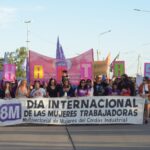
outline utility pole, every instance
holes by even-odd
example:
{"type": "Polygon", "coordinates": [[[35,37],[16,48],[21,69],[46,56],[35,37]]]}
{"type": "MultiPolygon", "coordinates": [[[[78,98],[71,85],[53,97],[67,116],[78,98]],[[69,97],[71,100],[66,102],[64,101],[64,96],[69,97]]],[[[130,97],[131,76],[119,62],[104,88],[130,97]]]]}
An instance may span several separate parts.
{"type": "Polygon", "coordinates": [[[98,34],[98,48],[99,50],[97,50],[97,61],[99,61],[99,57],[100,51],[99,52],[100,49],[100,37],[103,35],[111,32],[111,30],[107,30],[107,31],[102,32],[98,34]]]}
{"type": "Polygon", "coordinates": [[[27,27],[27,33],[26,46],[27,52],[29,49],[29,41],[30,43],[29,38],[29,31],[30,33],[29,28],[29,23],[31,23],[31,20],[26,21],[23,23],[26,23],[27,27]]]}
{"type": "Polygon", "coordinates": [[[137,70],[137,74],[140,74],[141,70],[140,61],[140,57],[141,57],[139,53],[138,57],[137,70]]]}

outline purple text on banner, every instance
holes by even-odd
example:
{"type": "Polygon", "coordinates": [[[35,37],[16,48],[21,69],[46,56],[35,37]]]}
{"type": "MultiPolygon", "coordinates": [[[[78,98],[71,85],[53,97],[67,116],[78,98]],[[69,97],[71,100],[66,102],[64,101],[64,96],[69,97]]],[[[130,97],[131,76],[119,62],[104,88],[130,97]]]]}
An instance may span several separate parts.
{"type": "Polygon", "coordinates": [[[0,122],[10,121],[13,120],[17,120],[21,119],[21,104],[4,104],[0,106],[0,122]]]}

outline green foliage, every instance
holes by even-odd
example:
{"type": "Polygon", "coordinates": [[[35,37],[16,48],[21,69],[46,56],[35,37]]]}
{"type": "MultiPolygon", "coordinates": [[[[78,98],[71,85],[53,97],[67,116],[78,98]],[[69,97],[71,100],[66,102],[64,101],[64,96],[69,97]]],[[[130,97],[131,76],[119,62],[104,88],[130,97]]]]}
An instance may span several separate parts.
{"type": "Polygon", "coordinates": [[[26,57],[27,59],[28,53],[28,52],[26,48],[25,47],[21,47],[15,50],[17,51],[14,52],[10,52],[8,56],[9,63],[14,64],[16,64],[17,68],[16,75],[17,77],[21,77],[25,78],[26,76],[26,71],[22,69],[22,66],[25,61],[26,57]]]}
{"type": "Polygon", "coordinates": [[[3,63],[4,59],[2,58],[0,58],[0,71],[3,70],[3,63]]]}

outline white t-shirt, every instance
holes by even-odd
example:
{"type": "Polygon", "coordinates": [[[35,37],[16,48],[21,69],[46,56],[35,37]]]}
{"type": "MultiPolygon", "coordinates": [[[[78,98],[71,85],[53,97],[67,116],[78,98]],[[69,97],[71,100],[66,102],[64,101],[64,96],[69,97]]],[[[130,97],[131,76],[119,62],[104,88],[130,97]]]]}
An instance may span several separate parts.
{"type": "Polygon", "coordinates": [[[33,89],[31,92],[30,96],[35,98],[36,97],[42,97],[46,96],[46,92],[45,89],[41,88],[37,89],[33,89]]]}
{"type": "Polygon", "coordinates": [[[149,84],[144,84],[143,89],[143,94],[147,94],[146,91],[149,92],[148,85],[149,84]]]}

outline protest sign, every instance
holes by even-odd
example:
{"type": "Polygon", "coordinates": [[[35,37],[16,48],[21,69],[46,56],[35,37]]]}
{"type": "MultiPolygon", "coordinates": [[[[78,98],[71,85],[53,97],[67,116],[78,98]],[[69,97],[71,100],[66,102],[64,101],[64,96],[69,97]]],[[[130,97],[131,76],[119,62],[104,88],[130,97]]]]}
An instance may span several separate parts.
{"type": "Polygon", "coordinates": [[[25,101],[24,108],[23,121],[26,123],[34,123],[55,124],[63,124],[61,125],[70,124],[129,124],[142,124],[143,122],[143,118],[144,100],[138,97],[108,97],[105,96],[101,97],[82,97],[65,99],[65,98],[43,99],[29,99],[25,101]]]}
{"type": "Polygon", "coordinates": [[[4,69],[3,72],[3,79],[6,81],[15,82],[16,76],[16,65],[14,64],[4,64],[3,69],[4,69]]]}
{"type": "Polygon", "coordinates": [[[119,77],[123,74],[125,73],[125,62],[123,61],[116,61],[113,63],[114,67],[113,65],[114,72],[115,73],[113,73],[115,77],[119,77]]]}
{"type": "Polygon", "coordinates": [[[144,76],[149,77],[150,79],[150,63],[144,63],[144,76]]]}
{"type": "Polygon", "coordinates": [[[5,101],[4,100],[0,101],[0,125],[6,125],[23,123],[50,124],[60,125],[77,124],[142,124],[143,122],[144,103],[145,103],[143,99],[139,97],[107,96],[93,96],[91,97],[57,98],[44,98],[28,99],[24,99],[5,101]]]}

